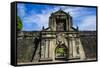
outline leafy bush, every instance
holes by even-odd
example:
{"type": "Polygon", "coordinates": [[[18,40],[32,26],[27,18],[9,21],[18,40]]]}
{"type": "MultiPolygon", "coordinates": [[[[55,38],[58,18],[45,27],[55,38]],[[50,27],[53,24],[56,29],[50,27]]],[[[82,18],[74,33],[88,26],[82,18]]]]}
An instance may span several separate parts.
{"type": "Polygon", "coordinates": [[[22,28],[23,27],[22,22],[19,16],[17,16],[17,31],[20,31],[22,28]]]}

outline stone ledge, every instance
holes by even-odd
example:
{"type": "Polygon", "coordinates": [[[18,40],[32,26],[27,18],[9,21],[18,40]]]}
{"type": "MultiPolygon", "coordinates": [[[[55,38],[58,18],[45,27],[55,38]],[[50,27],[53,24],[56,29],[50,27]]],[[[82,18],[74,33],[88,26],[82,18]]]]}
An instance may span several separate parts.
{"type": "Polygon", "coordinates": [[[44,58],[46,59],[42,59],[38,60],[41,62],[42,61],[52,61],[52,58],[44,58]]]}

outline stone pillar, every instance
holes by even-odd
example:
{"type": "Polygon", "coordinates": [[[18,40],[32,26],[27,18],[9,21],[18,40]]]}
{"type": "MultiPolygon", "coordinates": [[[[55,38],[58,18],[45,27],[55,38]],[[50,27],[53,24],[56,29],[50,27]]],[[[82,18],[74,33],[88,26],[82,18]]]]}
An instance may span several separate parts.
{"type": "Polygon", "coordinates": [[[73,43],[71,38],[70,40],[69,38],[69,58],[70,60],[73,56],[73,44],[71,43],[73,43]]]}
{"type": "Polygon", "coordinates": [[[68,19],[66,17],[66,30],[68,30],[68,19]]]}
{"type": "Polygon", "coordinates": [[[49,54],[50,52],[50,38],[48,41],[48,58],[50,58],[49,54]]]}
{"type": "Polygon", "coordinates": [[[50,17],[49,20],[49,26],[52,31],[52,17],[50,17]]]}
{"type": "Polygon", "coordinates": [[[53,59],[55,62],[55,53],[56,43],[56,39],[54,39],[53,44],[53,53],[54,51],[53,55],[53,59]]]}
{"type": "Polygon", "coordinates": [[[49,58],[52,58],[52,38],[50,41],[49,52],[49,58]]]}
{"type": "Polygon", "coordinates": [[[45,44],[46,42],[45,49],[45,58],[48,58],[48,40],[46,40],[45,44]]]}
{"type": "Polygon", "coordinates": [[[51,29],[51,31],[52,31],[56,30],[54,29],[56,21],[55,20],[53,17],[50,17],[49,20],[49,25],[51,29]]]}
{"type": "Polygon", "coordinates": [[[55,43],[53,38],[51,41],[50,39],[50,45],[49,49],[50,47],[49,57],[52,58],[53,62],[55,59],[55,43]]]}
{"type": "Polygon", "coordinates": [[[53,31],[56,31],[56,20],[57,19],[53,18],[53,31]]]}
{"type": "Polygon", "coordinates": [[[80,59],[83,60],[86,58],[84,50],[82,45],[80,39],[78,39],[79,43],[79,51],[80,59]]]}
{"type": "Polygon", "coordinates": [[[74,38],[72,39],[73,49],[73,58],[76,58],[77,56],[76,46],[75,43],[76,43],[74,38]]]}
{"type": "Polygon", "coordinates": [[[68,22],[69,26],[68,24],[69,31],[72,26],[71,19],[70,15],[68,19],[68,22]]]}
{"type": "Polygon", "coordinates": [[[45,51],[44,47],[45,43],[43,42],[45,42],[44,38],[41,42],[41,58],[42,60],[45,56],[45,51]]]}

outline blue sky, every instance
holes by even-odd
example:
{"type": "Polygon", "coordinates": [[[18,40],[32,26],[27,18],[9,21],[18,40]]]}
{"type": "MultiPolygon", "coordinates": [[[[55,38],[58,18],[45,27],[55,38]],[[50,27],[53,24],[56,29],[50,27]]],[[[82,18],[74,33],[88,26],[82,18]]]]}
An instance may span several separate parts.
{"type": "Polygon", "coordinates": [[[68,11],[70,15],[71,15],[73,19],[73,27],[75,27],[75,29],[78,25],[80,31],[81,30],[96,30],[96,8],[92,7],[85,7],[69,6],[65,6],[49,5],[34,4],[22,3],[17,3],[17,14],[21,19],[23,23],[23,27],[22,31],[34,31],[41,30],[43,26],[46,28],[48,27],[49,17],[51,13],[56,11],[60,9],[60,8],[64,11],[68,13],[68,11]]]}

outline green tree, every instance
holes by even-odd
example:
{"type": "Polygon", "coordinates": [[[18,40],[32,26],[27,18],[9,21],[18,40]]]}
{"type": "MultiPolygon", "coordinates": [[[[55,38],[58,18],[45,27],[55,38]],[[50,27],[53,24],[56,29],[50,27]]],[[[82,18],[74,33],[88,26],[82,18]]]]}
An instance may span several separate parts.
{"type": "Polygon", "coordinates": [[[17,31],[20,31],[22,28],[23,27],[22,22],[19,16],[17,16],[17,31]]]}
{"type": "Polygon", "coordinates": [[[58,48],[57,51],[57,53],[64,53],[64,51],[65,53],[64,48],[58,48]]]}

